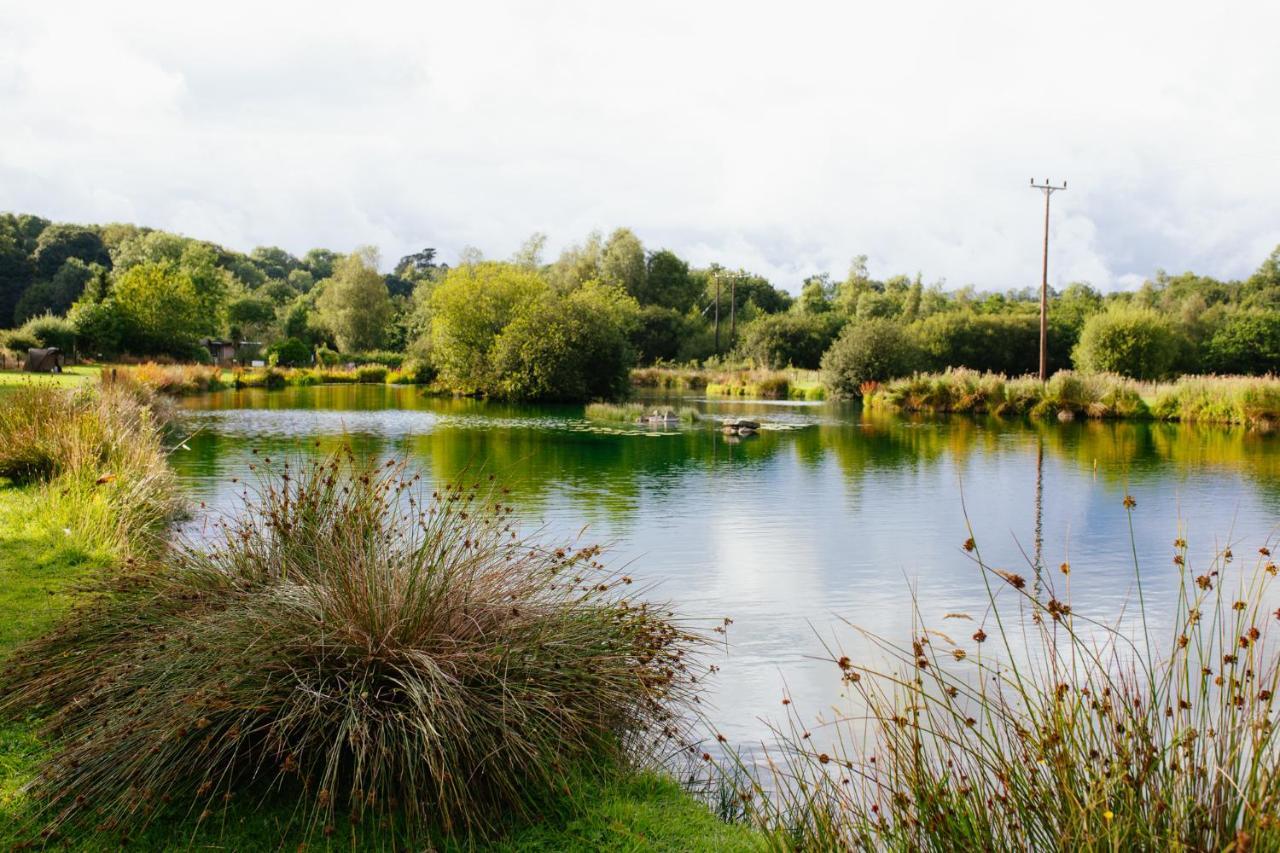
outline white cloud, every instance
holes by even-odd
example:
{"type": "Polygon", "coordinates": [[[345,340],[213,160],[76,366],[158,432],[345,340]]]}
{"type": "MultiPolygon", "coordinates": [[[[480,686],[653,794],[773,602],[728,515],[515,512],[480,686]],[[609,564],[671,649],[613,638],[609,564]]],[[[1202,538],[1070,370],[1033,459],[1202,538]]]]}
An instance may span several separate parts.
{"type": "Polygon", "coordinates": [[[553,252],[595,229],[629,224],[651,246],[668,246],[701,264],[713,260],[760,270],[790,288],[815,271],[842,275],[852,254],[867,253],[874,275],[905,273],[987,288],[1025,287],[1039,278],[1040,198],[1025,187],[1029,176],[1070,179],[1071,190],[1054,198],[1052,280],[1088,279],[1104,287],[1127,286],[1160,268],[1246,276],[1280,240],[1274,202],[1280,188],[1280,112],[1273,107],[1280,60],[1271,43],[1280,20],[1275,4],[1080,3],[1050,8],[1011,3],[594,3],[545,1],[411,4],[224,3],[215,12],[159,2],[30,4],[0,10],[0,207],[79,221],[133,220],[247,247],[270,242],[294,250],[376,243],[388,258],[431,244],[450,257],[468,243],[503,258],[535,229],[549,233],[553,252]]]}

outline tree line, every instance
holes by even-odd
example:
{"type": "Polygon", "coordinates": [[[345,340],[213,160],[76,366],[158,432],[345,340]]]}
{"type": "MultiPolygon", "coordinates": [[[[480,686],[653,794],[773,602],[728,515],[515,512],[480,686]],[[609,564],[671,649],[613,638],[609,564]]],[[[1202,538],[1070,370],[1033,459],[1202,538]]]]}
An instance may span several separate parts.
{"type": "MultiPolygon", "coordinates": [[[[127,356],[206,360],[205,337],[260,343],[262,355],[287,366],[322,360],[410,361],[421,374],[455,391],[517,399],[578,400],[622,394],[630,366],[665,362],[740,363],[770,368],[826,366],[852,384],[917,370],[960,366],[1018,375],[1036,367],[1038,346],[1038,292],[1033,288],[999,293],[924,283],[920,275],[874,279],[864,257],[855,258],[842,280],[825,273],[806,278],[795,297],[758,274],[712,265],[696,269],[669,249],[648,249],[630,229],[592,234],[551,261],[544,260],[545,235],[535,234],[509,258],[491,261],[468,249],[453,267],[440,262],[433,247],[405,256],[384,273],[376,250],[311,250],[300,257],[278,247],[259,247],[246,254],[205,241],[129,224],[73,225],[22,213],[0,215],[0,321],[12,326],[0,342],[8,346],[57,345],[100,360],[127,356]]],[[[1049,366],[1116,372],[1144,380],[1197,372],[1258,374],[1280,370],[1280,247],[1245,281],[1223,281],[1190,273],[1174,276],[1160,272],[1135,291],[1103,294],[1084,282],[1050,295],[1049,366]]]]}

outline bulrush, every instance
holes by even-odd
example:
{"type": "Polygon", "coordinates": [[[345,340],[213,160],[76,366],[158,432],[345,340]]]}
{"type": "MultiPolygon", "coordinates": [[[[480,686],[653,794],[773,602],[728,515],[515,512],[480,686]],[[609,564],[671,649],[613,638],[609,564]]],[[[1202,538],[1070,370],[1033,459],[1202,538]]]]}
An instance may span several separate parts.
{"type": "Polygon", "coordinates": [[[165,811],[164,801],[141,803],[136,791],[164,791],[178,810],[209,814],[243,798],[292,797],[307,831],[324,832],[340,816],[412,832],[467,829],[483,834],[509,818],[532,817],[561,796],[571,775],[591,766],[630,766],[650,758],[645,746],[664,730],[674,732],[694,691],[684,662],[698,641],[659,608],[630,605],[620,591],[628,582],[596,562],[598,548],[549,548],[537,541],[510,537],[511,509],[493,492],[459,485],[424,490],[402,464],[363,465],[346,452],[318,462],[262,462],[243,511],[219,524],[213,544],[178,545],[117,580],[52,634],[21,648],[0,680],[0,711],[11,717],[43,712],[54,751],[33,787],[49,827],[103,822],[131,830],[165,811]]]}

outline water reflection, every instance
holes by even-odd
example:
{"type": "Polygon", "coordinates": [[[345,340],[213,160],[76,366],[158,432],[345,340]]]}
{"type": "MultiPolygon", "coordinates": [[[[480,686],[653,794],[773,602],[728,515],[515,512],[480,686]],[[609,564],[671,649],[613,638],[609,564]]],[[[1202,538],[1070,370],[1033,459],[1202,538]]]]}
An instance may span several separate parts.
{"type": "Polygon", "coordinates": [[[223,393],[185,400],[182,430],[195,433],[173,460],[194,495],[215,507],[227,506],[236,492],[229,479],[245,475],[253,447],[270,452],[328,452],[349,441],[360,454],[409,456],[430,477],[447,481],[483,470],[500,476],[524,520],[554,535],[613,543],[614,560],[634,562],[631,572],[687,613],[714,622],[733,616],[730,651],[714,686],[721,728],[736,740],[761,737],[760,716],[778,717],[783,693],[815,713],[839,700],[839,683],[823,656],[822,638],[853,642],[840,617],[883,635],[902,638],[912,629],[912,593],[925,617],[936,623],[948,611],[985,612],[986,590],[960,547],[971,523],[991,564],[1026,574],[1070,560],[1074,609],[1107,619],[1132,615],[1133,575],[1123,495],[1135,495],[1134,537],[1144,561],[1144,590],[1156,610],[1172,600],[1176,579],[1169,562],[1180,519],[1186,520],[1193,564],[1230,539],[1246,554],[1263,543],[1280,515],[1280,448],[1276,436],[1234,429],[1139,423],[1011,423],[967,418],[917,419],[874,417],[849,407],[684,400],[710,416],[743,415],[803,428],[762,433],[735,443],[708,426],[652,434],[638,430],[604,431],[582,420],[581,408],[504,406],[477,401],[427,398],[411,388],[337,386],[223,393]]]}

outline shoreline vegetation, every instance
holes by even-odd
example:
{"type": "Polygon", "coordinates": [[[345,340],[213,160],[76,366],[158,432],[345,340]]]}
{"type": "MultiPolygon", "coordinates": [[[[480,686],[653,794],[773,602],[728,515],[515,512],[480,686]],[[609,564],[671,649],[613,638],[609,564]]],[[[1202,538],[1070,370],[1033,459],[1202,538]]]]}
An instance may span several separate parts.
{"type": "Polygon", "coordinates": [[[1070,564],[1018,573],[986,564],[974,531],[961,546],[987,587],[985,612],[939,614],[915,600],[917,629],[903,642],[866,635],[875,659],[857,660],[831,646],[831,676],[870,711],[825,722],[836,743],[818,752],[800,710],[791,707],[763,764],[729,745],[701,754],[686,727],[702,639],[660,609],[629,599],[631,579],[605,567],[595,546],[561,548],[517,536],[500,488],[469,479],[430,491],[403,465],[370,466],[345,453],[308,463],[260,458],[243,513],[227,518],[207,548],[169,540],[170,523],[182,510],[162,439],[164,401],[137,385],[109,382],[77,389],[16,387],[0,404],[0,580],[0,840],[19,848],[57,842],[92,848],[216,843],[246,849],[314,842],[391,848],[428,842],[441,849],[857,849],[1088,848],[1272,849],[1280,840],[1280,753],[1273,725],[1280,675],[1269,589],[1277,572],[1271,541],[1250,543],[1254,561],[1221,547],[1206,565],[1193,565],[1183,533],[1171,545],[1177,604],[1152,630],[1137,548],[1131,557],[1137,614],[1121,628],[1073,606],[1070,564]],[[692,749],[715,785],[715,813],[657,770],[659,756],[692,749]]]}
{"type": "Polygon", "coordinates": [[[130,844],[159,848],[211,843],[252,850],[317,841],[390,848],[426,843],[438,849],[595,849],[629,843],[642,849],[759,850],[753,829],[724,823],[662,772],[650,751],[651,728],[681,735],[697,639],[660,610],[629,600],[630,579],[603,566],[596,547],[562,548],[518,538],[497,486],[463,483],[419,495],[418,478],[396,465],[372,470],[349,455],[305,465],[262,459],[260,482],[246,485],[246,511],[228,519],[209,548],[170,540],[170,523],[184,511],[162,439],[165,403],[138,386],[111,382],[79,388],[19,387],[0,399],[0,594],[0,842],[17,849],[54,843],[94,849],[130,844]]]}
{"type": "Polygon", "coordinates": [[[1064,371],[1054,374],[1046,384],[1031,376],[1009,379],[1001,375],[965,370],[953,370],[937,374],[918,374],[881,383],[867,383],[863,389],[864,406],[872,410],[928,414],[959,413],[1002,417],[1017,416],[1071,420],[1077,417],[1112,419],[1147,419],[1176,422],[1245,425],[1268,430],[1280,422],[1280,377],[1185,376],[1171,383],[1142,383],[1113,374],[1090,375],[1064,371]]]}
{"type": "MultiPolygon", "coordinates": [[[[803,713],[790,706],[767,770],[731,753],[720,773],[734,780],[742,814],[764,830],[776,849],[795,850],[1275,850],[1280,843],[1280,743],[1275,739],[1280,667],[1272,586],[1277,573],[1274,538],[1219,548],[1204,564],[1194,566],[1182,529],[1154,568],[1147,556],[1116,556],[1131,566],[1136,613],[1121,626],[1073,604],[1072,565],[1038,568],[1029,558],[1026,576],[987,564],[972,528],[962,547],[987,587],[983,612],[942,614],[937,605],[912,599],[914,631],[902,640],[877,636],[848,625],[877,659],[869,663],[828,645],[831,673],[858,710],[821,720],[825,746],[815,747],[803,713]],[[1176,599],[1165,612],[1143,596],[1144,572],[1176,572],[1176,599]]],[[[1138,501],[1126,494],[1122,509],[1131,519],[1138,501]]]]}

